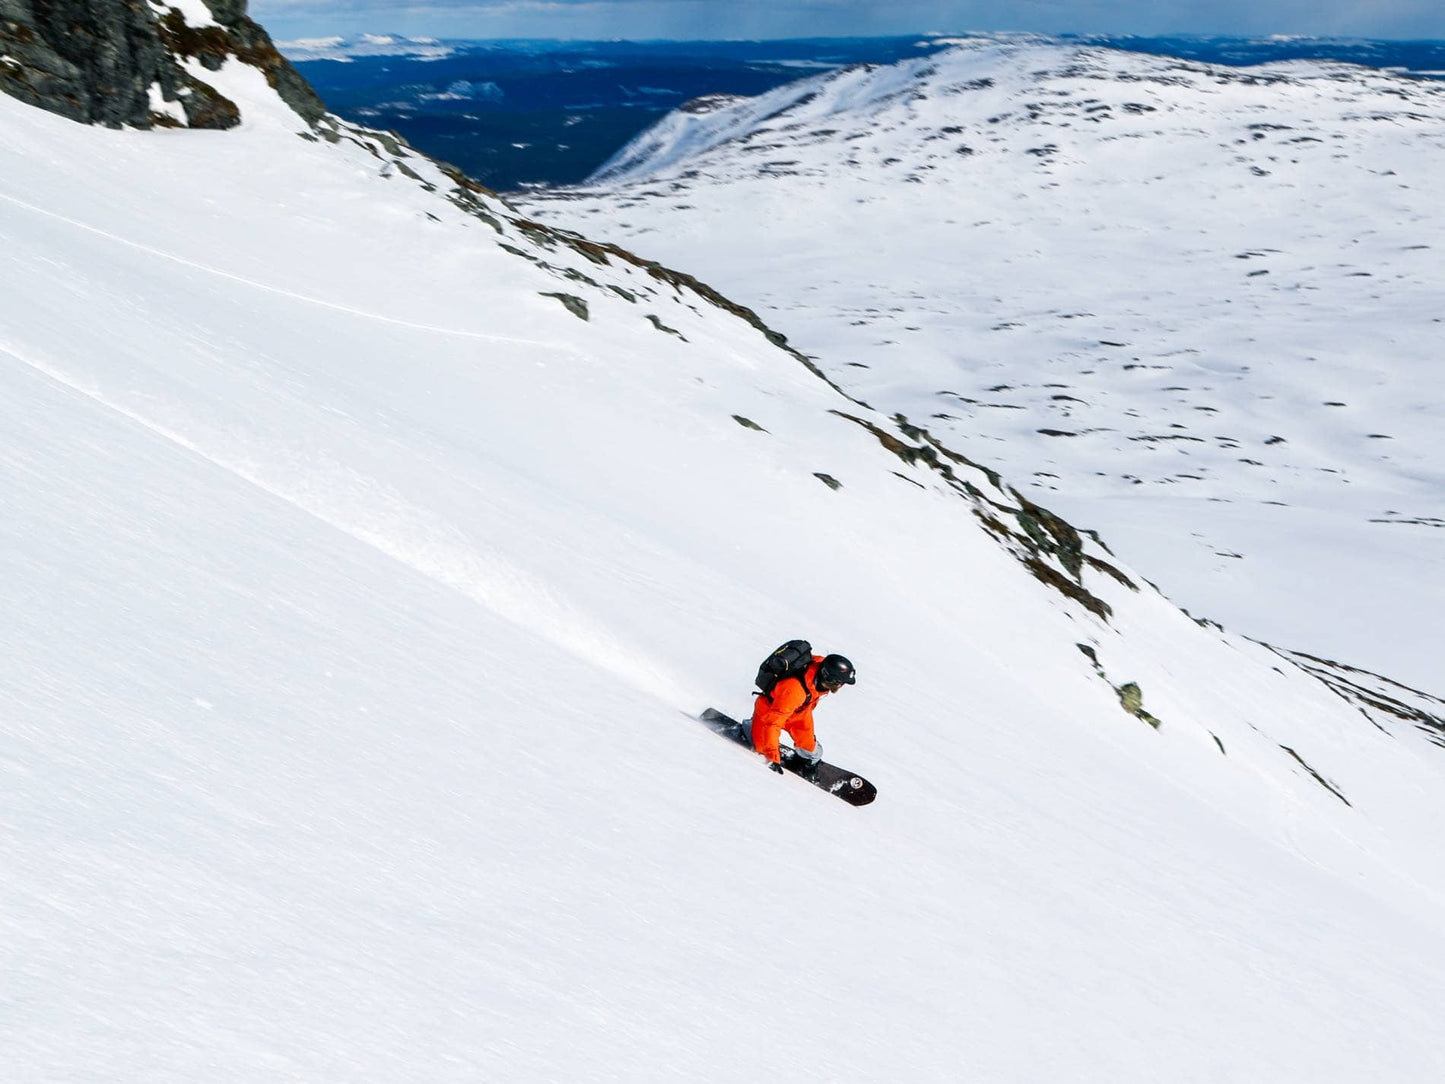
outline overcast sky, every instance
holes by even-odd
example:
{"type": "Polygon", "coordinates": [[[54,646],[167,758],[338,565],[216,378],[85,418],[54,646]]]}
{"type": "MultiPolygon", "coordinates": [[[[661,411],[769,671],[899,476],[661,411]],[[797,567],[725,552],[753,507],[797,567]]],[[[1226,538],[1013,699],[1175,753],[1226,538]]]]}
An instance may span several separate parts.
{"type": "Polygon", "coordinates": [[[1445,0],[1016,0],[1012,2],[945,0],[438,0],[251,0],[249,12],[279,38],[386,31],[413,36],[492,38],[677,39],[861,36],[976,30],[1019,30],[1062,33],[1264,35],[1271,34],[1445,39],[1445,0]]]}

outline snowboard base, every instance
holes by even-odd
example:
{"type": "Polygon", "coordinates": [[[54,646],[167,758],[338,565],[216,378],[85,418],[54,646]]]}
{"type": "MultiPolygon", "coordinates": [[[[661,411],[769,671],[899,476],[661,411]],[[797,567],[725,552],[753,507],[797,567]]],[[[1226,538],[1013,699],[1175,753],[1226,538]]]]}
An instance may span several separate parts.
{"type": "MultiPolygon", "coordinates": [[[[780,762],[783,769],[835,795],[850,805],[861,806],[871,803],[877,796],[877,788],[865,779],[847,770],[823,761],[811,763],[784,746],[780,762]]],[[[709,707],[697,718],[716,733],[748,749],[752,749],[750,727],[709,707]]]]}

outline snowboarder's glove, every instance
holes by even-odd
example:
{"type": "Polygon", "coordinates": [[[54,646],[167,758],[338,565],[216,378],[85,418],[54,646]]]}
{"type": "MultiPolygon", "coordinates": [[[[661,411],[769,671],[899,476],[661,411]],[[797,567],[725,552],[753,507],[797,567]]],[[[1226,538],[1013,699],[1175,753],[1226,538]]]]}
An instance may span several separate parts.
{"type": "Polygon", "coordinates": [[[784,774],[784,770],[779,762],[769,762],[769,769],[778,774],[784,774]]]}

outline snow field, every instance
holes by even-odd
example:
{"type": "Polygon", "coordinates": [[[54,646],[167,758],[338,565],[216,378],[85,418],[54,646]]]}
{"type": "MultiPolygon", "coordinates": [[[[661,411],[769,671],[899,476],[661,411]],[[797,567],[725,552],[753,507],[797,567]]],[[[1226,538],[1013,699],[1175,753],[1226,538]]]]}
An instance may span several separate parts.
{"type": "Polygon", "coordinates": [[[499,248],[497,234],[354,146],[304,143],[234,74],[249,124],[228,136],[82,129],[0,98],[0,408],[0,772],[1,1045],[16,1080],[919,1079],[1433,1081],[1445,1067],[1430,1028],[1445,965],[1438,844],[1425,814],[1440,785],[1441,751],[1404,723],[1388,732],[1265,648],[1193,623],[1158,596],[1086,572],[1086,584],[1115,608],[1107,625],[1032,579],[927,469],[906,466],[835,409],[866,416],[747,325],[628,266],[544,255],[602,280],[589,287],[499,248]],[[881,799],[862,811],[770,772],[682,716],[709,704],[740,714],[759,655],[793,634],[854,658],[861,682],[819,711],[827,754],[877,782],[881,799]],[[1136,680],[1162,731],[1127,715],[1076,644],[1093,645],[1113,684],[1136,680]],[[1356,804],[1347,807],[1280,750],[1288,743],[1356,804]],[[542,291],[585,294],[586,324],[542,291]],[[688,341],[648,325],[649,310],[688,341]]]}

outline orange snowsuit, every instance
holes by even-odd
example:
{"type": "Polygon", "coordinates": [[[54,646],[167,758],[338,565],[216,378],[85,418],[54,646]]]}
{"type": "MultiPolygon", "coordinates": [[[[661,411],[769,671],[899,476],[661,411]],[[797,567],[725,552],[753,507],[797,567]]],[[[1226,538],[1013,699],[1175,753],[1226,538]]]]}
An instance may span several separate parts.
{"type": "Polygon", "coordinates": [[[774,764],[780,761],[779,732],[786,729],[797,747],[812,752],[816,747],[814,729],[813,710],[820,697],[828,694],[828,690],[819,689],[816,684],[817,672],[824,657],[815,655],[800,681],[797,677],[785,678],[776,684],[771,695],[757,695],[754,707],[751,736],[753,747],[774,764]]]}

